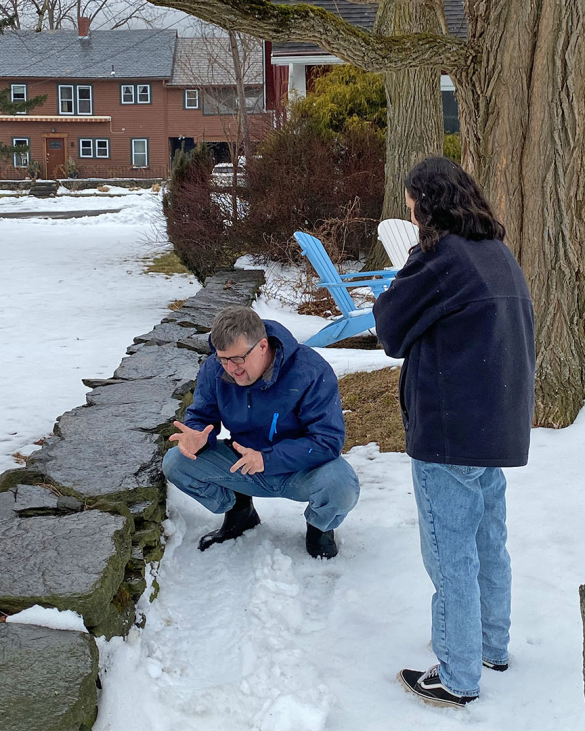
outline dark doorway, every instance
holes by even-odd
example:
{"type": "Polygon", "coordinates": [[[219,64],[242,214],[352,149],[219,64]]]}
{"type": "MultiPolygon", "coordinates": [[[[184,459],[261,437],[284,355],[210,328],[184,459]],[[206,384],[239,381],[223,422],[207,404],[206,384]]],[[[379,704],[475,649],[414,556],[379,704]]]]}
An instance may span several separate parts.
{"type": "Polygon", "coordinates": [[[169,149],[171,168],[173,163],[174,158],[177,151],[182,149],[186,152],[190,152],[195,146],[195,142],[194,138],[190,137],[170,137],[169,140],[169,149]]]}

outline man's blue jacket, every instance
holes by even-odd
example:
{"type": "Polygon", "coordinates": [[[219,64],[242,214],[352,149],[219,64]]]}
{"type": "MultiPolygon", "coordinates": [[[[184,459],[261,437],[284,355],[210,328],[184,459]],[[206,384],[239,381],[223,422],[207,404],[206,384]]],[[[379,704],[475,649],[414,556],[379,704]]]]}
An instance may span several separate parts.
{"type": "Polygon", "coordinates": [[[331,367],[322,357],[310,348],[299,343],[287,329],[275,321],[264,320],[268,338],[275,353],[273,368],[251,386],[238,386],[214,357],[209,357],[204,363],[198,375],[193,404],[188,408],[184,424],[199,431],[211,423],[215,427],[208,440],[209,446],[214,447],[222,423],[230,432],[232,439],[242,445],[262,452],[266,475],[296,472],[321,465],[340,456],[345,437],[345,430],[337,379],[331,367]]]}
{"type": "Polygon", "coordinates": [[[388,355],[405,358],[400,379],[400,398],[406,434],[407,454],[418,460],[467,466],[508,467],[524,465],[527,461],[534,400],[534,379],[535,361],[533,312],[529,293],[521,268],[505,244],[497,240],[471,241],[449,233],[439,240],[434,251],[425,253],[417,246],[389,289],[378,298],[374,307],[377,335],[388,355]]]}

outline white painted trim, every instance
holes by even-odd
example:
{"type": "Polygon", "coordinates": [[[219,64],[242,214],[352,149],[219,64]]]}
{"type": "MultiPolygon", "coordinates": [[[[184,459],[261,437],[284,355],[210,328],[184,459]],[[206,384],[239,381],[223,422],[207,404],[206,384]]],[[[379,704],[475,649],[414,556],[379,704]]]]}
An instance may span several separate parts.
{"type": "Polygon", "coordinates": [[[270,64],[278,66],[301,65],[308,66],[323,65],[344,64],[345,62],[335,56],[329,55],[298,56],[294,55],[286,56],[280,56],[276,57],[272,55],[270,64]]]}
{"type": "Polygon", "coordinates": [[[441,91],[454,91],[455,87],[451,79],[448,75],[442,74],[441,77],[441,91]]]}

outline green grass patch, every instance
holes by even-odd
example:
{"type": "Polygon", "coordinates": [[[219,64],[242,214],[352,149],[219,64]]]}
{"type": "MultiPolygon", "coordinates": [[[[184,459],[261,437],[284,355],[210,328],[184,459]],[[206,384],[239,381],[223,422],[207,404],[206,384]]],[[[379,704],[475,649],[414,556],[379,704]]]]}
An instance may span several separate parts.
{"type": "Polygon", "coordinates": [[[162,254],[156,257],[149,263],[145,267],[145,273],[161,273],[169,276],[175,274],[191,274],[188,268],[187,269],[173,250],[162,254]]]}
{"type": "Polygon", "coordinates": [[[347,375],[339,380],[342,408],[349,411],[344,414],[346,429],[346,439],[343,451],[347,453],[352,447],[377,441],[382,452],[405,452],[405,438],[400,406],[398,386],[400,373],[400,368],[386,368],[368,373],[361,372],[347,375]]]}

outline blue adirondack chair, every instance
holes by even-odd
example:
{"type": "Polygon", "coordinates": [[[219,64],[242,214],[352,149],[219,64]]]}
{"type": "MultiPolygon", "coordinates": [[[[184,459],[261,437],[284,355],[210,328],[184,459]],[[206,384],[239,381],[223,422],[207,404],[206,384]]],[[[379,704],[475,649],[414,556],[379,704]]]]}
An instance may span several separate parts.
{"type": "Polygon", "coordinates": [[[304,343],[312,347],[323,347],[373,328],[375,323],[371,308],[358,308],[348,291],[348,288],[361,287],[369,287],[376,298],[389,287],[399,269],[393,269],[371,272],[359,272],[340,275],[331,261],[322,244],[316,237],[302,232],[295,232],[294,236],[301,248],[303,256],[307,257],[320,278],[319,287],[327,287],[342,315],[326,326],[304,343]],[[371,279],[379,275],[382,279],[371,279]]]}

